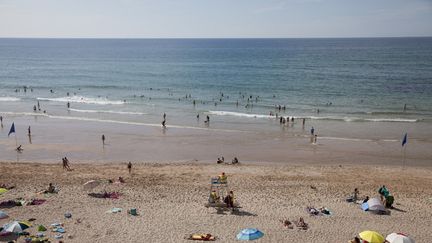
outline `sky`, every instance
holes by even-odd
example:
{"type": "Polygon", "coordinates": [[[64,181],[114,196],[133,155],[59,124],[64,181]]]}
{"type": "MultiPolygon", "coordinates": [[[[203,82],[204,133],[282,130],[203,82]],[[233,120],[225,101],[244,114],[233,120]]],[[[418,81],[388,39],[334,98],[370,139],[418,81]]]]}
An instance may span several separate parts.
{"type": "Polygon", "coordinates": [[[291,38],[314,37],[393,37],[416,36],[432,36],[432,0],[0,0],[0,37],[37,37],[60,38],[291,38]]]}

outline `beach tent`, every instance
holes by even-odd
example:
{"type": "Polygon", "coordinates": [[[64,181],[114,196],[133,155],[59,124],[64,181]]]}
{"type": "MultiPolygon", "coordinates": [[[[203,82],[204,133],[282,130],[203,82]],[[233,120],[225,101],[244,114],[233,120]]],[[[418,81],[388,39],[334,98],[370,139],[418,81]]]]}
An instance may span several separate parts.
{"type": "Polygon", "coordinates": [[[405,235],[401,233],[390,233],[386,238],[386,240],[390,243],[415,243],[415,241],[406,235],[405,235]]]}
{"type": "Polygon", "coordinates": [[[9,217],[6,213],[6,212],[0,210],[0,219],[3,219],[9,217]]]}
{"type": "Polygon", "coordinates": [[[247,229],[243,229],[237,236],[237,239],[240,240],[253,240],[261,238],[264,234],[264,233],[255,228],[245,228],[247,229]]]}
{"type": "Polygon", "coordinates": [[[362,209],[365,211],[386,211],[386,210],[384,206],[378,198],[372,198],[367,201],[367,202],[362,204],[362,209]]]}
{"type": "Polygon", "coordinates": [[[20,233],[31,226],[29,223],[21,221],[14,221],[10,223],[5,225],[2,227],[3,229],[0,233],[0,235],[4,235],[12,233],[20,233]]]}
{"type": "Polygon", "coordinates": [[[364,231],[359,234],[360,238],[361,239],[370,243],[384,243],[385,240],[383,236],[377,232],[373,231],[364,231]]]}

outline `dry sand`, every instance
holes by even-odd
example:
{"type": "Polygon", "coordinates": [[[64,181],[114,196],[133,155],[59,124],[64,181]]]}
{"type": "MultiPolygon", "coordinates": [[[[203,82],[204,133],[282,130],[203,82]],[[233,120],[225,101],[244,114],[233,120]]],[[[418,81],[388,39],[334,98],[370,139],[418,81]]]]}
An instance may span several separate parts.
{"type": "MultiPolygon", "coordinates": [[[[59,165],[26,163],[0,163],[0,183],[15,184],[16,188],[0,196],[2,201],[19,197],[48,199],[46,203],[38,206],[27,206],[2,209],[9,214],[11,218],[0,220],[0,224],[16,219],[36,218],[34,225],[42,224],[46,226],[55,222],[64,222],[66,231],[64,242],[183,242],[185,236],[192,233],[210,233],[217,236],[219,242],[235,242],[237,233],[243,228],[257,227],[266,235],[256,242],[346,242],[362,230],[375,230],[385,235],[394,232],[403,232],[412,236],[417,243],[430,242],[432,221],[432,167],[408,168],[382,166],[330,165],[326,166],[308,165],[266,164],[242,165],[237,166],[193,163],[187,164],[146,164],[134,165],[133,174],[129,177],[125,164],[94,165],[86,164],[73,164],[74,171],[64,172],[59,165]],[[228,211],[223,214],[218,213],[215,209],[203,207],[208,198],[210,177],[218,175],[222,170],[227,173],[230,188],[234,190],[237,200],[242,206],[239,213],[233,214],[228,211]],[[376,196],[378,187],[382,184],[386,185],[395,197],[395,207],[399,210],[391,209],[391,215],[376,215],[362,211],[359,205],[347,203],[345,199],[356,186],[362,195],[376,196]],[[127,183],[120,185],[103,185],[93,191],[118,191],[124,194],[119,200],[92,198],[83,190],[82,183],[92,179],[113,179],[123,175],[127,183]],[[285,219],[294,220],[303,217],[310,227],[307,231],[284,228],[278,220],[285,219]],[[309,205],[317,207],[326,206],[334,212],[332,216],[309,216],[304,208],[309,205]],[[47,187],[50,181],[60,188],[59,194],[43,195],[34,193],[47,187]],[[137,208],[140,215],[136,217],[126,214],[128,208],[137,208]],[[105,212],[114,207],[124,208],[122,213],[110,214],[105,212]],[[65,212],[72,212],[72,219],[64,219],[65,212]]],[[[35,233],[37,227],[32,227],[28,232],[35,233]]],[[[53,239],[54,233],[49,232],[50,239],[53,239]]],[[[22,236],[17,242],[24,242],[22,236]]]]}

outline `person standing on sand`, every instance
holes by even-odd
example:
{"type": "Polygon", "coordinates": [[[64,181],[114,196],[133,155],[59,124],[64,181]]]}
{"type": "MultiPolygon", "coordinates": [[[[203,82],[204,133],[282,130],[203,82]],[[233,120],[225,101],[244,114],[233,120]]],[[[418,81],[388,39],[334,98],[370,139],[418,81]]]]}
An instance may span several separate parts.
{"type": "Polygon", "coordinates": [[[313,126],[310,131],[312,136],[313,134],[314,136],[314,132],[315,130],[313,126]]]}
{"type": "Polygon", "coordinates": [[[70,102],[67,102],[67,107],[69,110],[70,106],[70,102]]]}
{"type": "Polygon", "coordinates": [[[28,130],[28,136],[31,136],[31,127],[29,125],[28,130]]]}
{"type": "Polygon", "coordinates": [[[103,147],[105,144],[105,135],[103,133],[102,137],[103,147]]]}
{"type": "Polygon", "coordinates": [[[132,166],[132,164],[129,160],[129,164],[128,162],[127,166],[129,174],[131,174],[132,166]]]}

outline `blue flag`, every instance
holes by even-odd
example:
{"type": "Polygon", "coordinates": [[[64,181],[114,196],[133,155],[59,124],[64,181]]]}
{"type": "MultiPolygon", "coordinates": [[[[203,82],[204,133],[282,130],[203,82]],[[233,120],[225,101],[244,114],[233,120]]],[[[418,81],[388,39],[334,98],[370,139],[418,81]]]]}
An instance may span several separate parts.
{"type": "Polygon", "coordinates": [[[402,146],[404,146],[407,142],[407,133],[405,133],[405,134],[402,141],[402,146]]]}
{"type": "Polygon", "coordinates": [[[14,123],[13,123],[8,134],[8,138],[11,133],[15,133],[15,128],[14,123]]]}

